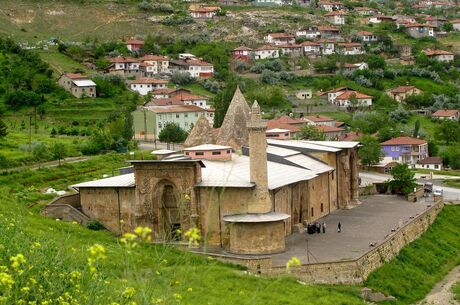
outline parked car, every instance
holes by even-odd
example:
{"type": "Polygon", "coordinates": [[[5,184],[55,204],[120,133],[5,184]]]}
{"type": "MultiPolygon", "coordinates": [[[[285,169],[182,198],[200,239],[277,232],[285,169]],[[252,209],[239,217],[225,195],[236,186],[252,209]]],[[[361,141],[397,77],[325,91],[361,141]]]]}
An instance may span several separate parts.
{"type": "Polygon", "coordinates": [[[440,188],[438,188],[434,190],[433,195],[436,196],[442,196],[443,194],[443,190],[440,188]]]}

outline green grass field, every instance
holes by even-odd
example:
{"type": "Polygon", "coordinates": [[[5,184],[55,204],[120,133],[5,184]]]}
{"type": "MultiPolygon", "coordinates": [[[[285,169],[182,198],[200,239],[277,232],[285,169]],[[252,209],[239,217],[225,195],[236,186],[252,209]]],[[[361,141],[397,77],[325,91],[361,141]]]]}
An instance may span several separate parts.
{"type": "Polygon", "coordinates": [[[65,72],[73,72],[78,69],[85,73],[89,73],[89,69],[85,66],[73,60],[67,56],[63,54],[58,52],[56,48],[51,48],[46,51],[37,51],[42,59],[49,64],[54,71],[54,76],[58,77],[65,72]]]}
{"type": "Polygon", "coordinates": [[[366,286],[396,297],[399,300],[395,303],[400,305],[412,304],[416,301],[422,299],[451,269],[460,264],[460,206],[445,206],[431,227],[420,238],[401,250],[398,256],[383,266],[371,273],[365,284],[366,286]]]}
{"type": "Polygon", "coordinates": [[[453,290],[452,290],[455,296],[455,300],[460,301],[460,282],[458,282],[453,288],[453,290]]]}
{"type": "Polygon", "coordinates": [[[46,300],[54,302],[61,297],[75,304],[135,304],[178,304],[283,304],[304,304],[345,305],[364,304],[357,295],[360,287],[303,285],[288,277],[268,279],[245,274],[241,269],[181,251],[169,246],[147,244],[136,242],[137,246],[132,248],[132,242],[127,245],[107,232],[91,231],[78,225],[47,219],[38,214],[39,208],[53,197],[39,192],[48,187],[63,189],[70,184],[112,173],[117,167],[125,166],[125,155],[108,155],[96,157],[88,161],[35,171],[27,171],[0,175],[0,215],[0,228],[2,232],[0,239],[0,265],[7,267],[0,269],[0,278],[9,279],[14,283],[3,282],[1,293],[7,304],[18,304],[19,300],[40,302],[46,300]],[[102,247],[93,248],[93,255],[87,250],[96,243],[102,247]],[[38,202],[32,209],[25,208],[38,202]],[[24,255],[24,263],[18,254],[24,255]],[[104,249],[104,254],[96,250],[104,249]],[[88,258],[93,260],[89,265],[88,258]]]}

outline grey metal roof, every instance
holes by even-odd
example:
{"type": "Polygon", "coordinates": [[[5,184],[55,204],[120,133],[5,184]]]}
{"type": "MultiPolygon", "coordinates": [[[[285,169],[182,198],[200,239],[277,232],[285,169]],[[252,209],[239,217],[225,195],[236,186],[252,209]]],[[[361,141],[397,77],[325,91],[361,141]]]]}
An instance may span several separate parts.
{"type": "Polygon", "coordinates": [[[267,143],[271,145],[282,146],[280,147],[295,149],[300,149],[312,151],[317,151],[336,152],[341,151],[341,149],[328,146],[320,145],[300,140],[283,140],[267,139],[267,143]]]}
{"type": "Polygon", "coordinates": [[[73,80],[72,82],[78,87],[83,87],[96,86],[96,84],[91,80],[73,80]]]}
{"type": "Polygon", "coordinates": [[[354,141],[302,141],[309,143],[324,146],[338,148],[353,148],[359,145],[360,142],[354,141]]]}
{"type": "MultiPolygon", "coordinates": [[[[240,187],[244,186],[248,187],[252,187],[253,185],[250,180],[249,163],[249,157],[245,156],[239,156],[234,153],[230,162],[202,160],[205,166],[202,170],[202,182],[199,184],[203,186],[228,187],[240,187]]],[[[269,161],[267,162],[268,176],[268,188],[271,190],[287,185],[301,181],[309,180],[318,176],[315,173],[307,169],[302,168],[269,161]]]]}
{"type": "Polygon", "coordinates": [[[285,148],[269,145],[267,147],[267,153],[276,155],[281,157],[288,162],[286,163],[291,163],[309,170],[313,171],[314,174],[320,174],[326,172],[332,171],[335,169],[322,161],[297,151],[285,148]]]}
{"type": "Polygon", "coordinates": [[[70,187],[77,188],[85,188],[108,187],[135,187],[135,182],[134,173],[128,173],[130,174],[126,174],[97,180],[85,182],[73,185],[70,187]]]}
{"type": "Polygon", "coordinates": [[[175,153],[175,151],[167,149],[160,149],[158,150],[152,151],[151,154],[154,155],[162,155],[171,154],[175,153]]]}
{"type": "Polygon", "coordinates": [[[291,216],[290,215],[282,213],[274,212],[271,212],[267,213],[253,213],[241,214],[227,215],[223,217],[223,220],[227,222],[242,223],[253,223],[270,222],[281,221],[289,218],[291,216]]]}

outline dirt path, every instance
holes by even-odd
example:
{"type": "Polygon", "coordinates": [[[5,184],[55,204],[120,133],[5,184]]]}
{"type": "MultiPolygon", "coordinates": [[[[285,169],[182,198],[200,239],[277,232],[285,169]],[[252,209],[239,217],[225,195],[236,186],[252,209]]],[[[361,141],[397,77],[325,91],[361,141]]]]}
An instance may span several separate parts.
{"type": "Polygon", "coordinates": [[[460,266],[455,267],[442,281],[438,283],[426,297],[421,301],[416,304],[418,305],[460,305],[460,303],[454,300],[454,295],[451,290],[454,285],[460,280],[460,266]]]}

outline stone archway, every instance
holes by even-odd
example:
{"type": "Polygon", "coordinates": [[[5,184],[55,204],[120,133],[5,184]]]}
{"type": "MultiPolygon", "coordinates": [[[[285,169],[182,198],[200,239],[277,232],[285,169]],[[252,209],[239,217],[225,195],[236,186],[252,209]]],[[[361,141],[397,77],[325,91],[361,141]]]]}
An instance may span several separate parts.
{"type": "Polygon", "coordinates": [[[175,184],[168,180],[162,180],[155,186],[154,195],[156,198],[156,204],[159,209],[158,229],[161,237],[165,240],[180,240],[180,234],[178,230],[182,230],[182,226],[180,204],[180,193],[175,184]]]}

